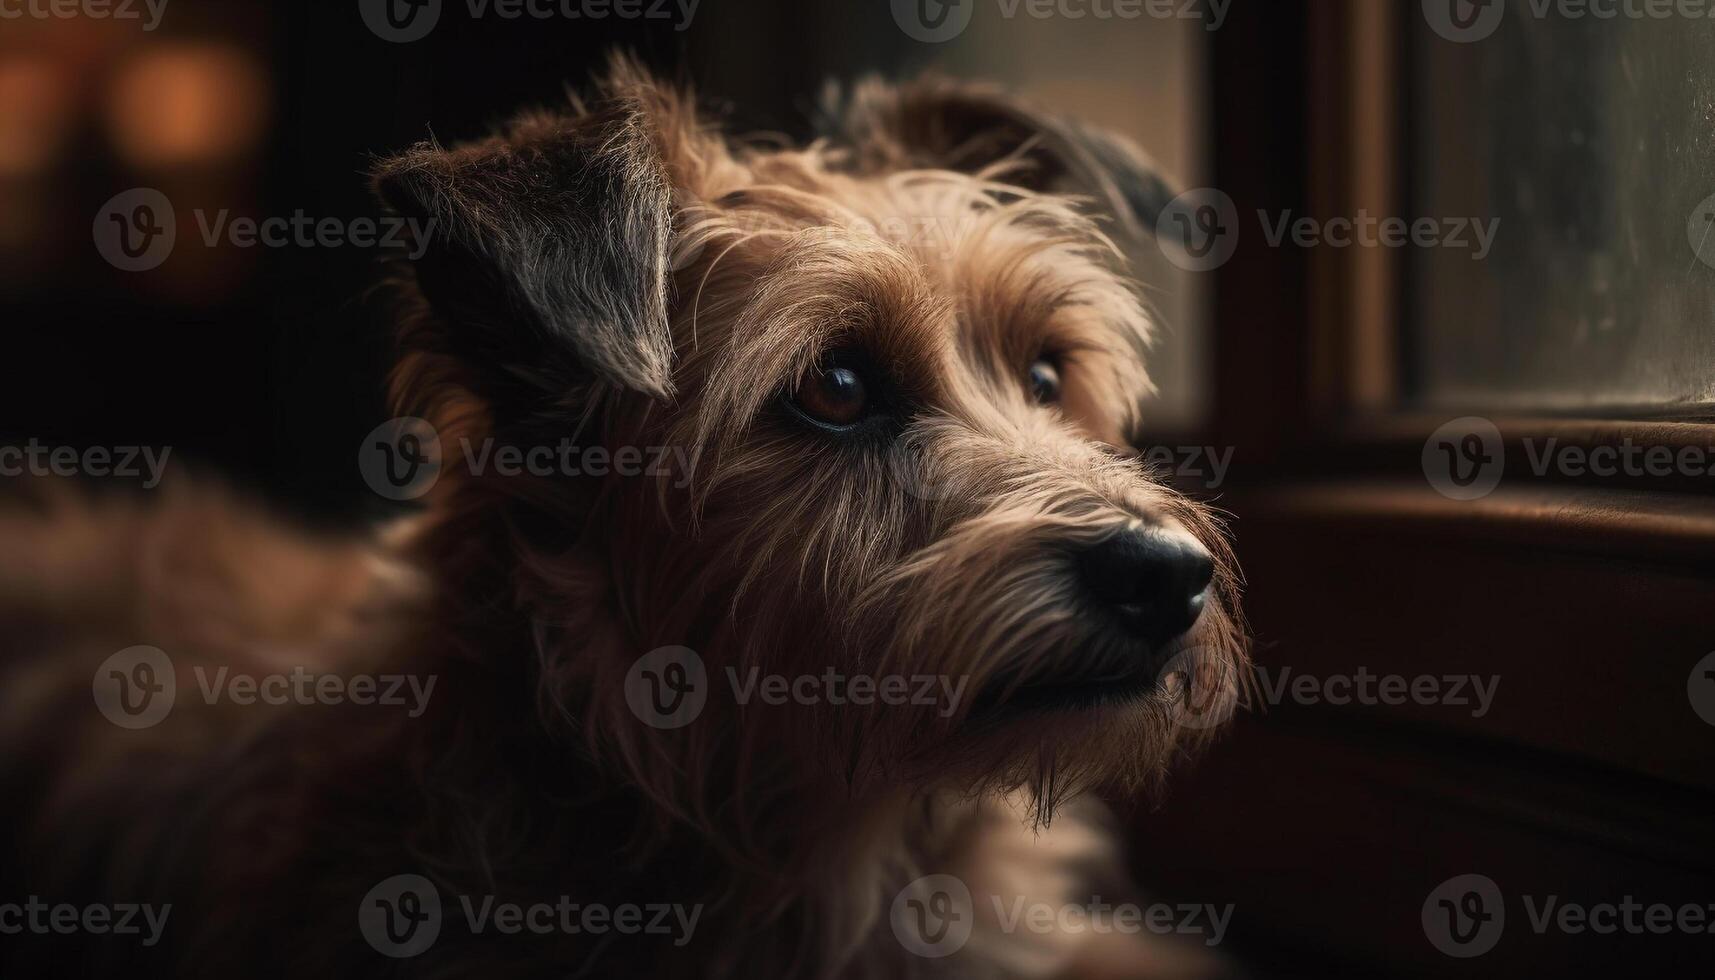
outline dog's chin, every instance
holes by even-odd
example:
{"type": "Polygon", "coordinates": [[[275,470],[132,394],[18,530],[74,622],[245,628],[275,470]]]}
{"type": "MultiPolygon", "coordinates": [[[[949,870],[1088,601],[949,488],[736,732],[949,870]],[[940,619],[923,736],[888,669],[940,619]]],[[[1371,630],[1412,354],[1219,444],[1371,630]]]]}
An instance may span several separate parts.
{"type": "Polygon", "coordinates": [[[1105,636],[1066,651],[1063,655],[1051,658],[1057,669],[1023,672],[1003,670],[983,685],[974,702],[967,724],[981,730],[1038,720],[1046,716],[1097,716],[1133,709],[1161,696],[1160,672],[1178,647],[1177,643],[1156,647],[1133,639],[1105,636]]]}

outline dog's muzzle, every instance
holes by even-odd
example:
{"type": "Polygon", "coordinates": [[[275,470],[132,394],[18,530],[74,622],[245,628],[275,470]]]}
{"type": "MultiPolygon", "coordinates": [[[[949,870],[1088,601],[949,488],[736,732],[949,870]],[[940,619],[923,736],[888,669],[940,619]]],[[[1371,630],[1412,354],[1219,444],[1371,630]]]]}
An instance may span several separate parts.
{"type": "Polygon", "coordinates": [[[1030,676],[1001,675],[978,698],[979,715],[991,718],[1024,710],[1078,710],[1133,701],[1155,689],[1161,667],[1203,614],[1214,573],[1214,560],[1205,547],[1184,532],[1131,525],[1085,548],[1074,556],[1075,573],[1085,594],[1087,613],[1095,619],[1090,640],[1057,659],[1051,670],[1032,669],[1030,676]]]}

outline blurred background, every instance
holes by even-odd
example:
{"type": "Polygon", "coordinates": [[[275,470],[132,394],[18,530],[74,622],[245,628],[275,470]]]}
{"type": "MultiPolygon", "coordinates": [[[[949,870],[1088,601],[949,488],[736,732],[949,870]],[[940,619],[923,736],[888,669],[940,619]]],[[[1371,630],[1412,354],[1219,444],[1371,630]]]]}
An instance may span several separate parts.
{"type": "Polygon", "coordinates": [[[1232,205],[1219,228],[1232,257],[1191,270],[1152,241],[1133,247],[1134,269],[1163,321],[1146,439],[1170,460],[1163,475],[1232,514],[1262,665],[1276,674],[1499,677],[1496,707],[1479,717],[1456,705],[1246,703],[1231,736],[1154,801],[1122,800],[1139,874],[1163,898],[1236,905],[1227,947],[1261,976],[1597,976],[1661,965],[1702,977],[1715,961],[1715,935],[1585,935],[1533,930],[1519,896],[1715,904],[1715,672],[1702,690],[1695,664],[1715,646],[1715,526],[1709,469],[1599,474],[1567,465],[1529,466],[1545,446],[1715,448],[1715,20],[1686,14],[1591,16],[1583,5],[1417,0],[1260,0],[1029,4],[984,0],[714,0],[662,6],[667,16],[519,17],[445,0],[425,37],[402,42],[381,4],[168,0],[157,21],[26,15],[0,17],[0,320],[6,332],[0,444],[165,446],[313,523],[354,524],[387,512],[354,466],[359,439],[386,416],[381,394],[389,347],[377,248],[206,244],[199,224],[225,218],[377,218],[363,177],[372,160],[432,134],[447,143],[481,135],[520,106],[556,102],[622,45],[668,76],[692,81],[732,131],[802,134],[825,81],[928,71],[988,79],[1131,136],[1184,188],[1211,188],[1232,205]],[[1493,949],[1449,955],[1430,935],[1436,887],[1471,872],[1491,877],[1509,899],[1507,933],[1493,949]],[[146,187],[171,201],[177,244],[159,267],[129,272],[97,248],[114,197],[146,187]],[[1472,432],[1483,422],[1482,459],[1507,456],[1498,490],[1450,496],[1430,464],[1444,426],[1472,432]],[[1338,245],[1328,220],[1430,220],[1430,243],[1338,245]],[[1274,228],[1307,217],[1323,224],[1305,240],[1269,241],[1274,228]]]}

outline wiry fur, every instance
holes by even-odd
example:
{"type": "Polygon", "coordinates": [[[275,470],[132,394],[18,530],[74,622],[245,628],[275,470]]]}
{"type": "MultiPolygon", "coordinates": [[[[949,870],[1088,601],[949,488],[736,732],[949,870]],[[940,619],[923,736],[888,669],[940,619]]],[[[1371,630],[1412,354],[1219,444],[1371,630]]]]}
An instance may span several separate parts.
{"type": "MultiPolygon", "coordinates": [[[[12,870],[103,893],[123,849],[172,842],[185,856],[163,877],[183,930],[152,964],[174,972],[370,973],[378,962],[354,929],[354,909],[369,884],[406,870],[431,876],[446,895],[701,903],[708,907],[694,943],[682,949],[646,940],[444,934],[434,950],[399,967],[423,975],[673,975],[754,976],[1047,975],[1079,953],[1066,943],[1025,955],[994,934],[954,961],[917,960],[890,935],[886,908],[905,881],[934,870],[1005,881],[991,855],[1032,848],[1046,865],[1035,886],[1059,895],[1071,852],[1090,850],[1068,799],[1108,781],[1132,790],[1156,779],[1186,746],[1166,696],[1032,717],[974,717],[975,692],[997,699],[1075,659],[1116,664],[1137,652],[1095,621],[1078,592],[1070,555],[1132,522],[1193,534],[1220,559],[1209,607],[1184,646],[1226,671],[1244,660],[1235,575],[1221,532],[1206,510],[1151,481],[1121,448],[1144,394],[1149,322],[1098,225],[1070,190],[1119,145],[1111,140],[1046,174],[1040,148],[1074,140],[1077,128],[983,145],[922,138],[937,102],[916,90],[862,89],[832,138],[798,150],[745,145],[711,131],[686,97],[620,61],[588,104],[526,118],[494,140],[450,150],[427,144],[380,166],[377,185],[390,204],[436,220],[441,237],[402,285],[402,358],[392,380],[396,409],[436,425],[449,466],[420,517],[374,548],[427,580],[369,578],[350,603],[391,610],[364,659],[442,678],[439,697],[421,720],[353,709],[251,709],[242,743],[196,744],[195,703],[154,731],[118,733],[45,693],[81,747],[127,735],[126,747],[26,768],[7,744],[6,779],[66,807],[124,807],[128,752],[170,754],[180,826],[139,840],[100,823],[79,839],[117,852],[68,876],[54,863],[14,858],[12,870]],[[970,695],[946,718],[938,706],[736,705],[725,671],[786,674],[933,674],[968,679],[970,695]],[[696,469],[655,478],[538,478],[467,472],[459,440],[549,446],[568,436],[586,446],[683,446],[696,469]],[[861,347],[907,412],[857,439],[811,430],[780,404],[827,350],[861,347]],[[701,719],[674,731],[643,725],[625,702],[625,676],[640,655],[664,645],[688,645],[709,665],[712,694],[701,719]],[[1063,365],[1067,397],[1059,408],[1033,403],[1021,378],[1045,354],[1063,365]],[[247,866],[240,842],[268,842],[247,866]]],[[[75,647],[82,654],[150,641],[190,660],[231,663],[258,656],[254,636],[186,637],[128,615],[75,647]]],[[[292,638],[306,651],[348,650],[313,628],[292,638]]],[[[137,598],[154,604],[186,583],[158,579],[137,598]]],[[[271,603],[223,586],[197,601],[271,603]]],[[[88,696],[88,661],[64,683],[88,696]]],[[[55,524],[49,543],[90,518],[55,524]]]]}

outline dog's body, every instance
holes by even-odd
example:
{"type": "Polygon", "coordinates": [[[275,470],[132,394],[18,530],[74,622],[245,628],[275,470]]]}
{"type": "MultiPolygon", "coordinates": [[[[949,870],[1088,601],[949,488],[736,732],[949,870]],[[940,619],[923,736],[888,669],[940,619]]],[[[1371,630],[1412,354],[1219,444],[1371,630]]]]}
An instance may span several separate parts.
{"type": "Polygon", "coordinates": [[[205,491],[182,488],[148,509],[51,501],[3,529],[20,546],[0,598],[9,647],[2,788],[17,802],[5,876],[54,901],[172,904],[159,945],[53,935],[40,947],[148,972],[372,976],[421,905],[388,890],[395,875],[420,875],[439,897],[438,936],[394,963],[408,976],[1056,976],[1097,960],[1143,975],[1184,976],[1196,961],[1120,937],[1002,927],[994,910],[1019,898],[1050,906],[1116,897],[1115,859],[1098,810],[1069,800],[1105,780],[1130,788],[1159,776],[1182,745],[1173,702],[1154,687],[1169,652],[1229,671],[1243,660],[1235,581],[1220,535],[1200,508],[1154,484],[1118,450],[1148,384],[1141,361],[1148,323],[1095,227],[1059,189],[1093,192],[1135,222],[1162,194],[1124,145],[963,87],[866,87],[836,109],[830,139],[801,150],[740,146],[708,131],[687,99],[620,62],[588,105],[526,117],[497,139],[449,151],[427,144],[381,166],[376,184],[391,207],[436,224],[435,244],[402,280],[404,355],[393,382],[399,414],[427,419],[442,443],[443,472],[424,513],[371,542],[317,542],[278,531],[205,491]],[[646,476],[503,475],[471,466],[464,448],[556,446],[568,436],[617,456],[628,447],[680,447],[695,470],[646,476]],[[290,670],[433,680],[421,704],[237,703],[220,683],[290,670]],[[126,731],[89,704],[106,657],[142,643],[171,655],[179,698],[159,724],[126,731]],[[933,678],[905,699],[739,696],[751,677],[933,678]],[[913,881],[947,873],[970,890],[975,933],[960,949],[908,929],[928,911],[913,881]],[[700,715],[653,718],[636,703],[641,678],[662,695],[662,658],[706,667],[700,715]],[[520,925],[496,909],[553,907],[520,925]]]}

